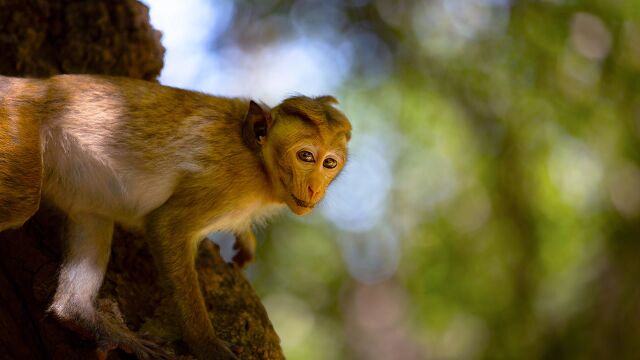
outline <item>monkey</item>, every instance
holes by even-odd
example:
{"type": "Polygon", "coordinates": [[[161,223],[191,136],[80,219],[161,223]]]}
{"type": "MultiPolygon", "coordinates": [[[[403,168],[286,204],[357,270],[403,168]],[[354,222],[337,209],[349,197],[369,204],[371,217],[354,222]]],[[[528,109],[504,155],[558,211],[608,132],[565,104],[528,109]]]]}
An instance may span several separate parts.
{"type": "Polygon", "coordinates": [[[95,305],[109,259],[114,224],[142,231],[148,243],[162,283],[171,296],[182,337],[188,348],[198,359],[236,359],[226,342],[217,338],[198,285],[195,260],[198,245],[207,234],[217,231],[231,231],[236,237],[234,262],[242,266],[254,259],[256,242],[252,227],[286,208],[298,215],[310,213],[323,197],[327,188],[343,169],[351,136],[351,124],[332,96],[309,97],[298,95],[287,98],[274,107],[243,98],[226,98],[166,86],[137,79],[92,75],[59,75],[43,79],[0,77],[0,230],[19,227],[35,213],[42,198],[66,213],[68,220],[68,232],[57,288],[48,311],[63,325],[96,341],[99,352],[121,347],[142,359],[172,357],[155,344],[140,337],[134,332],[113,323],[95,305]]]}

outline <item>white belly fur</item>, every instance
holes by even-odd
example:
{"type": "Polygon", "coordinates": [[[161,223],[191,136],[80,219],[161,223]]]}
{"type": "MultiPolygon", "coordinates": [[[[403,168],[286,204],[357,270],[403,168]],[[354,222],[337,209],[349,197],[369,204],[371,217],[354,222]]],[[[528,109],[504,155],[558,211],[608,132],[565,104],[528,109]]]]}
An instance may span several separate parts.
{"type": "Polygon", "coordinates": [[[45,166],[45,177],[43,187],[43,195],[52,201],[64,211],[72,216],[77,213],[91,213],[101,215],[132,226],[139,226],[143,216],[165,202],[171,194],[177,178],[175,171],[162,174],[143,174],[107,156],[99,156],[99,152],[83,146],[81,140],[56,128],[45,136],[44,162],[45,166]]]}

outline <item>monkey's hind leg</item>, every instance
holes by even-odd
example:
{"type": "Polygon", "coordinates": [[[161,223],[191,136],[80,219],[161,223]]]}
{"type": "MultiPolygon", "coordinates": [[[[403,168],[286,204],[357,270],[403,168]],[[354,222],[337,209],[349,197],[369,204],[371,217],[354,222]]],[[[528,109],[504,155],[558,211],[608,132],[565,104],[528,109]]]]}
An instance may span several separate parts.
{"type": "Polygon", "coordinates": [[[99,355],[105,358],[108,351],[118,348],[130,353],[134,353],[139,359],[162,359],[171,358],[171,355],[152,342],[141,338],[121,324],[116,321],[113,315],[96,309],[96,298],[102,283],[109,259],[114,224],[112,220],[90,214],[74,215],[70,221],[68,241],[64,261],[60,271],[57,290],[49,310],[63,325],[84,337],[96,341],[99,355]]]}

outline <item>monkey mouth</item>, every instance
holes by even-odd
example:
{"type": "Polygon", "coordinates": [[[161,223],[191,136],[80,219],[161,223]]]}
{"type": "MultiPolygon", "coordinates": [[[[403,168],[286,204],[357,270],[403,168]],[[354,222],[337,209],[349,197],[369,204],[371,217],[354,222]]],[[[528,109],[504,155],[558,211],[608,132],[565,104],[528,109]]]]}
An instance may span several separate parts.
{"type": "Polygon", "coordinates": [[[314,204],[309,203],[302,200],[296,197],[295,195],[291,194],[292,197],[297,205],[301,207],[308,208],[313,208],[314,206],[314,204]]]}

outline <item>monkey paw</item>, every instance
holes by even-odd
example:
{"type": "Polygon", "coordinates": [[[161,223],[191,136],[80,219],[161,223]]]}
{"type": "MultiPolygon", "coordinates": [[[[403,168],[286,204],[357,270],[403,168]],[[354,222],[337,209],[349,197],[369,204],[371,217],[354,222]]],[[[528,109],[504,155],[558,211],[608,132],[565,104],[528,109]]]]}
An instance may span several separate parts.
{"type": "Polygon", "coordinates": [[[202,344],[196,345],[193,350],[197,358],[203,360],[239,360],[236,354],[240,352],[240,348],[227,342],[217,338],[214,339],[202,344]]]}
{"type": "Polygon", "coordinates": [[[176,359],[176,356],[165,350],[159,345],[152,341],[141,338],[135,337],[128,339],[123,339],[121,335],[117,340],[113,339],[102,339],[98,342],[97,353],[99,359],[107,359],[109,351],[113,350],[118,348],[128,353],[133,354],[140,360],[165,359],[176,359]]]}
{"type": "Polygon", "coordinates": [[[109,334],[99,334],[97,341],[97,354],[99,359],[107,359],[109,351],[117,349],[123,350],[127,353],[135,355],[138,359],[143,360],[161,359],[162,360],[176,359],[176,356],[163,348],[156,342],[141,336],[125,328],[120,328],[109,334]]]}
{"type": "Polygon", "coordinates": [[[158,343],[148,338],[140,336],[127,328],[124,322],[123,316],[118,308],[117,303],[110,299],[99,299],[96,314],[96,334],[95,338],[97,345],[97,354],[99,359],[106,359],[109,351],[116,349],[120,349],[128,353],[133,354],[140,360],[163,359],[175,359],[175,356],[162,348],[158,343]]]}
{"type": "Polygon", "coordinates": [[[249,263],[253,262],[255,257],[255,253],[253,250],[241,245],[237,241],[233,248],[238,251],[236,253],[232,258],[233,262],[241,268],[245,268],[249,263]]]}

